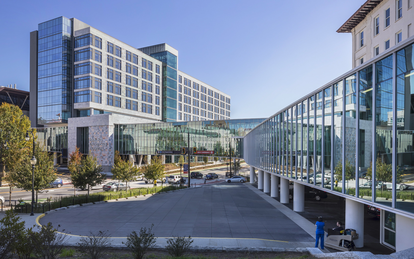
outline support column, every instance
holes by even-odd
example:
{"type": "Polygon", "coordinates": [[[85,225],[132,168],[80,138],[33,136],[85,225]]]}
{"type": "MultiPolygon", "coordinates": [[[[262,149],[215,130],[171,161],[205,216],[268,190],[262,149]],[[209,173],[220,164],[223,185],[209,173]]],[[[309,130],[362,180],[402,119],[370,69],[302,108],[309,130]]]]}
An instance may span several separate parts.
{"type": "Polygon", "coordinates": [[[305,186],[299,183],[294,182],[293,195],[293,210],[296,212],[302,212],[304,211],[305,201],[304,202],[305,195],[305,191],[304,193],[305,186]]]}
{"type": "Polygon", "coordinates": [[[162,154],[161,159],[162,164],[165,164],[166,157],[167,156],[163,155],[162,154]]]}
{"type": "Polygon", "coordinates": [[[151,155],[147,155],[147,165],[151,164],[151,155]]]}
{"type": "Polygon", "coordinates": [[[55,166],[59,163],[57,161],[58,157],[56,152],[53,152],[53,158],[54,166],[55,166]]]}
{"type": "Polygon", "coordinates": [[[94,115],[94,108],[90,108],[90,115],[94,115]]]}
{"type": "Polygon", "coordinates": [[[138,164],[139,168],[141,166],[143,158],[143,155],[139,155],[139,158],[138,162],[139,160],[138,164]]]}
{"type": "Polygon", "coordinates": [[[175,155],[171,155],[171,163],[175,163],[175,155]]]}
{"type": "Polygon", "coordinates": [[[259,170],[258,173],[258,188],[259,190],[263,190],[263,182],[264,172],[261,170],[259,170]]]}
{"type": "Polygon", "coordinates": [[[250,166],[250,183],[254,183],[255,178],[254,167],[250,166]]]}
{"type": "Polygon", "coordinates": [[[359,237],[358,239],[354,240],[354,243],[357,248],[360,248],[364,246],[364,205],[361,203],[348,199],[346,199],[345,216],[345,228],[350,229],[348,228],[355,229],[359,237]]]}
{"type": "Polygon", "coordinates": [[[275,198],[279,197],[279,188],[278,190],[279,182],[279,178],[281,178],[277,176],[272,174],[271,177],[271,195],[269,195],[273,198],[275,198]]]}
{"type": "Polygon", "coordinates": [[[407,218],[407,217],[396,214],[395,223],[397,224],[395,225],[396,231],[396,238],[395,242],[396,246],[396,252],[397,252],[414,247],[412,240],[412,238],[414,231],[414,219],[407,218]]]}
{"type": "Polygon", "coordinates": [[[270,174],[266,172],[265,171],[263,175],[264,177],[264,181],[263,192],[268,194],[269,192],[270,194],[270,174]]]}
{"type": "Polygon", "coordinates": [[[289,202],[289,181],[287,179],[281,178],[280,181],[280,203],[284,204],[288,204],[289,202]]]}

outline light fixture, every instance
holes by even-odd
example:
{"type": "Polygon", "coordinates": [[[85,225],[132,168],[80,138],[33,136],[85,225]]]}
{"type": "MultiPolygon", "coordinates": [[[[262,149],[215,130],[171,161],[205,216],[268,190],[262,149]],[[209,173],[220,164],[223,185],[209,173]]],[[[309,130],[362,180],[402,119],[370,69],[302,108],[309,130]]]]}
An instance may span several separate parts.
{"type": "Polygon", "coordinates": [[[37,161],[37,159],[35,157],[34,155],[30,161],[31,165],[34,165],[32,166],[36,165],[37,161]]]}
{"type": "Polygon", "coordinates": [[[29,133],[30,132],[26,132],[26,135],[25,140],[28,141],[30,140],[29,133]]]}

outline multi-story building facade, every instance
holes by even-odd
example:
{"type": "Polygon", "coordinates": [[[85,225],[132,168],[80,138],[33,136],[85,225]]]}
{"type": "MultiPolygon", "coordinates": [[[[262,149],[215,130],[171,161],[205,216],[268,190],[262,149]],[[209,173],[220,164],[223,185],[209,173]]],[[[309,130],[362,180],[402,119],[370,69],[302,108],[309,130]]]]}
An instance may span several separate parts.
{"type": "MultiPolygon", "coordinates": [[[[160,121],[171,122],[179,120],[178,89],[180,89],[178,63],[178,51],[166,44],[161,44],[138,49],[104,33],[74,18],[59,17],[39,24],[39,30],[31,32],[31,64],[30,73],[31,97],[34,101],[31,105],[31,116],[32,126],[44,125],[49,126],[68,123],[68,119],[108,113],[123,115],[137,122],[160,121]]],[[[217,113],[211,116],[213,118],[230,119],[230,110],[226,113],[216,108],[217,113]]],[[[207,86],[215,95],[228,97],[228,108],[230,109],[230,97],[211,87],[207,86]]],[[[207,116],[193,116],[191,120],[207,119],[207,116]]],[[[196,111],[195,107],[192,102],[190,109],[196,111]]]]}
{"type": "Polygon", "coordinates": [[[360,65],[406,39],[414,35],[414,8],[413,10],[414,0],[368,0],[336,31],[340,33],[352,33],[352,68],[356,67],[360,65]]]}

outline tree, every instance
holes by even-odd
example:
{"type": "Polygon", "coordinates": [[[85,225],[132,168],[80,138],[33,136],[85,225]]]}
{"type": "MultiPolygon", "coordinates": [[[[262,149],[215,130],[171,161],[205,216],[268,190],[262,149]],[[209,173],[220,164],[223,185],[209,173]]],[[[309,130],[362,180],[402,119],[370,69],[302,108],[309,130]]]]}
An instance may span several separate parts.
{"type": "MultiPolygon", "coordinates": [[[[68,168],[71,174],[72,179],[74,174],[79,174],[81,167],[82,155],[80,152],[78,147],[76,147],[75,151],[70,154],[69,157],[68,168]]],[[[74,195],[76,195],[76,189],[74,185],[74,195]]],[[[73,184],[73,181],[72,182],[73,184]]]]}
{"type": "Polygon", "coordinates": [[[82,158],[80,168],[78,172],[72,173],[71,178],[72,176],[72,182],[75,188],[79,188],[83,190],[87,188],[88,190],[88,197],[89,195],[90,187],[95,186],[102,183],[106,179],[106,175],[102,173],[102,167],[97,163],[97,159],[91,155],[87,155],[86,157],[82,158]]]}
{"type": "Polygon", "coordinates": [[[123,161],[120,156],[118,151],[116,151],[115,154],[114,165],[111,171],[113,175],[113,179],[125,182],[127,187],[129,181],[133,181],[139,174],[139,168],[135,167],[133,163],[129,161],[123,161]]]}
{"type": "MultiPolygon", "coordinates": [[[[367,173],[366,175],[369,179],[374,180],[374,182],[378,181],[387,182],[392,182],[392,164],[388,164],[384,162],[383,162],[381,158],[377,158],[376,163],[376,179],[372,179],[372,161],[370,165],[371,166],[367,169],[367,173]]],[[[402,171],[397,165],[397,175],[396,182],[398,183],[402,181],[402,171]]]]}
{"type": "Polygon", "coordinates": [[[185,162],[185,160],[183,156],[181,154],[179,158],[178,164],[183,165],[185,162]]]}
{"type": "MultiPolygon", "coordinates": [[[[355,167],[347,160],[345,164],[345,180],[350,180],[355,178],[355,167]]],[[[339,161],[337,165],[335,168],[335,175],[338,181],[338,182],[342,181],[342,163],[340,162],[339,161]]]]}
{"type": "Polygon", "coordinates": [[[206,156],[203,157],[203,161],[206,165],[208,162],[208,157],[206,156]]]}
{"type": "Polygon", "coordinates": [[[235,176],[237,173],[240,169],[241,168],[240,159],[239,159],[232,164],[232,165],[234,172],[235,176]]]}
{"type": "MultiPolygon", "coordinates": [[[[41,150],[38,144],[34,144],[36,145],[35,151],[35,155],[37,162],[35,166],[34,173],[34,189],[36,193],[36,204],[38,200],[38,193],[43,190],[49,187],[52,182],[57,179],[56,171],[53,160],[47,152],[41,150]]],[[[32,166],[30,162],[31,156],[27,155],[28,156],[24,157],[20,165],[16,166],[16,170],[9,173],[6,179],[15,186],[23,189],[27,191],[32,191],[32,166]]]]}
{"type": "MultiPolygon", "coordinates": [[[[27,156],[29,151],[32,146],[32,141],[25,141],[26,132],[30,130],[30,121],[28,117],[23,114],[22,110],[18,107],[4,102],[0,107],[0,129],[1,161],[3,165],[2,172],[0,175],[0,181],[3,176],[6,176],[6,169],[10,172],[16,172],[16,167],[22,163],[23,158],[27,156]],[[5,142],[7,146],[4,146],[5,142]]],[[[11,198],[13,183],[8,186],[10,186],[9,202],[11,206],[11,198]]]]}
{"type": "Polygon", "coordinates": [[[160,160],[160,159],[156,157],[152,159],[151,164],[144,166],[142,169],[144,176],[146,179],[156,181],[154,180],[162,179],[164,175],[164,166],[160,160]]]}

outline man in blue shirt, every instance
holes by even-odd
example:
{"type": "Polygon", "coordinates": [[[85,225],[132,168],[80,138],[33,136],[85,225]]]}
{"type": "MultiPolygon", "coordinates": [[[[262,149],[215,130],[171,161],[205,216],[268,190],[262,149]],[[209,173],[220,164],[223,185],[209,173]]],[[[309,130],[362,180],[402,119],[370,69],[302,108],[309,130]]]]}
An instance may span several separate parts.
{"type": "Polygon", "coordinates": [[[319,238],[321,241],[321,249],[324,249],[324,230],[325,222],[324,224],[323,219],[321,215],[320,217],[319,215],[318,220],[315,225],[316,227],[316,238],[315,247],[317,248],[319,244],[319,238]]]}

